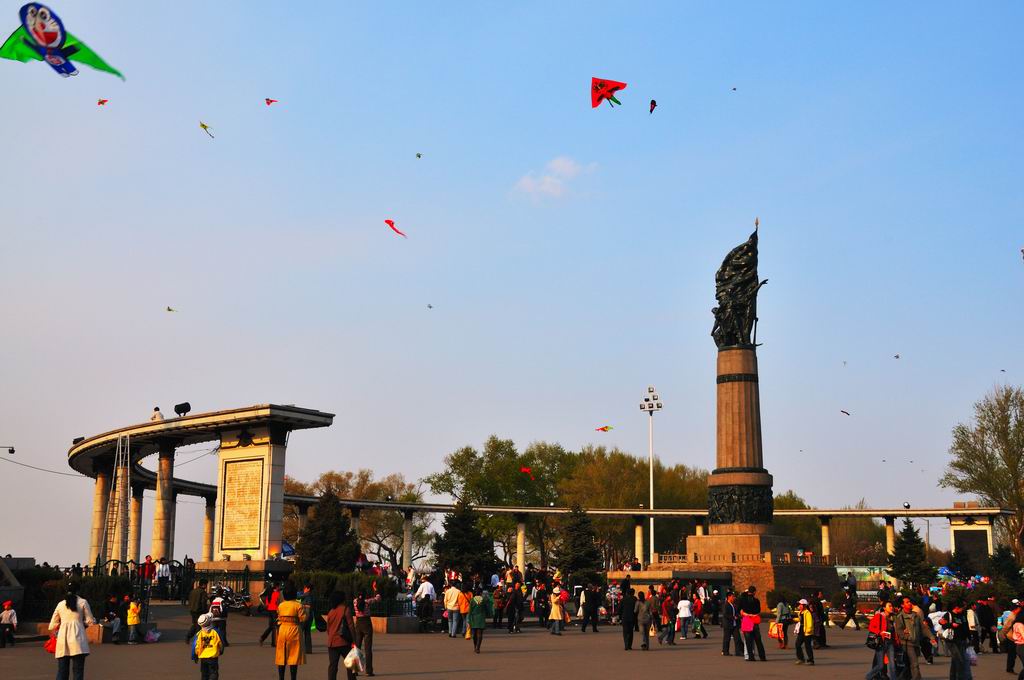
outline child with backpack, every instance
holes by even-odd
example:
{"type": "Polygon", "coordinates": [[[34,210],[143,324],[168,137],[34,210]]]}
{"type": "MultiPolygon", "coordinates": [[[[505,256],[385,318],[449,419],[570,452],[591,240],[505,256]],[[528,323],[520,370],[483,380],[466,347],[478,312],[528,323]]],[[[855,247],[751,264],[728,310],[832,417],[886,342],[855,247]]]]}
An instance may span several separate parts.
{"type": "Polygon", "coordinates": [[[191,642],[191,657],[194,663],[200,664],[201,680],[219,680],[219,658],[223,653],[224,647],[220,635],[215,627],[213,618],[209,613],[199,616],[198,623],[201,628],[191,642]]]}

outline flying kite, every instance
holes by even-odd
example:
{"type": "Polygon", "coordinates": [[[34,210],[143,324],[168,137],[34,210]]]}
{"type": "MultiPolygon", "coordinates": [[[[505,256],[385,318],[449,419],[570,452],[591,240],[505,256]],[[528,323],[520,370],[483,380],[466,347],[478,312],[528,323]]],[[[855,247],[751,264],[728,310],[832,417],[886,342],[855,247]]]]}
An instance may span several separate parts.
{"type": "Polygon", "coordinates": [[[532,467],[523,466],[520,469],[521,474],[522,473],[530,475],[530,479],[535,481],[535,477],[532,473],[532,467]]]}
{"type": "Polygon", "coordinates": [[[394,221],[390,219],[385,219],[384,221],[387,226],[393,231],[404,238],[408,237],[401,231],[395,227],[394,221]]]}
{"type": "Polygon", "coordinates": [[[206,132],[212,139],[215,136],[211,133],[208,125],[201,121],[199,123],[200,128],[206,132]]]}
{"type": "Polygon", "coordinates": [[[102,99],[98,99],[97,104],[99,106],[104,106],[108,103],[109,99],[104,99],[100,98],[102,99]]]}
{"type": "Polygon", "coordinates": [[[592,100],[592,108],[597,108],[603,101],[607,100],[612,107],[616,104],[622,105],[615,96],[617,92],[627,87],[626,83],[615,81],[596,78],[592,78],[591,96],[592,100]]]}
{"type": "Polygon", "coordinates": [[[171,308],[173,307],[167,306],[166,309],[167,312],[177,312],[178,310],[171,308]]]}
{"type": "Polygon", "coordinates": [[[657,106],[657,103],[655,99],[651,99],[649,113],[653,115],[653,112],[657,106]]]}
{"type": "Polygon", "coordinates": [[[900,354],[899,355],[898,353],[894,355],[895,360],[896,359],[901,359],[900,354]]]}
{"type": "Polygon", "coordinates": [[[606,425],[596,428],[595,427],[595,431],[603,432],[607,432],[615,428],[612,427],[614,426],[606,425]]]}
{"type": "Polygon", "coordinates": [[[416,158],[419,159],[423,158],[422,157],[422,153],[417,152],[416,154],[416,158]]]}
{"type": "Polygon", "coordinates": [[[265,98],[265,102],[267,106],[270,106],[271,104],[278,103],[278,100],[269,98],[265,98]]]}
{"type": "Polygon", "coordinates": [[[23,5],[19,11],[21,24],[0,47],[0,58],[23,62],[32,60],[45,61],[59,76],[66,77],[77,75],[79,69],[69,60],[72,58],[95,69],[113,74],[124,80],[124,75],[108,64],[91,49],[73,35],[65,31],[63,21],[47,6],[34,2],[23,5]]]}
{"type": "Polygon", "coordinates": [[[428,303],[427,306],[428,309],[433,309],[433,305],[428,303]]]}
{"type": "Polygon", "coordinates": [[[842,413],[846,415],[849,416],[851,415],[848,411],[844,410],[841,410],[841,414],[842,413]]]}

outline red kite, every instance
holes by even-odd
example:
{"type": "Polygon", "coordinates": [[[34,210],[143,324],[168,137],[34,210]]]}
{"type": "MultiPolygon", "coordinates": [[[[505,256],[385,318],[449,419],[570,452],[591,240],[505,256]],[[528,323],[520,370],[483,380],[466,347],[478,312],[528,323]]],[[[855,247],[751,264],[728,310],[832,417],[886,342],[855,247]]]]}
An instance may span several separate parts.
{"type": "Polygon", "coordinates": [[[596,428],[595,427],[595,431],[603,432],[607,432],[613,429],[614,429],[613,426],[608,425],[600,427],[596,428]]]}
{"type": "Polygon", "coordinates": [[[107,104],[109,100],[108,99],[104,99],[100,98],[102,99],[98,99],[97,104],[99,106],[103,106],[107,104]]]}
{"type": "Polygon", "coordinates": [[[394,221],[389,219],[385,219],[384,221],[386,225],[397,234],[403,237],[403,238],[407,238],[406,234],[401,231],[395,227],[394,221]]]}
{"type": "Polygon", "coordinates": [[[603,101],[607,100],[610,106],[621,103],[615,98],[615,94],[619,91],[626,88],[627,84],[621,82],[596,78],[592,78],[591,96],[592,100],[592,108],[598,107],[603,101]]]}
{"type": "Polygon", "coordinates": [[[266,105],[269,106],[274,103],[276,103],[279,101],[275,99],[265,98],[266,105]]]}

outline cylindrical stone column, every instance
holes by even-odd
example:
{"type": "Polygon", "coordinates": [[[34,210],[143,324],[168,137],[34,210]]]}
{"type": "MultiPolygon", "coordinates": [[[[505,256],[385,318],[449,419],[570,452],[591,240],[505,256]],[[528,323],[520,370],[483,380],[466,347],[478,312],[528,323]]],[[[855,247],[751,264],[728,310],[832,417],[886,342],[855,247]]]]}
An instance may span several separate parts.
{"type": "Polygon", "coordinates": [[[823,557],[827,557],[831,555],[830,548],[830,517],[824,516],[820,518],[821,526],[821,553],[823,557]]]}
{"type": "Polygon", "coordinates": [[[350,510],[352,531],[359,545],[361,546],[361,535],[360,531],[361,527],[360,518],[361,508],[357,507],[351,507],[350,510]]]}
{"type": "Polygon", "coordinates": [[[114,477],[116,486],[115,493],[115,508],[107,510],[115,512],[115,520],[113,541],[109,549],[110,559],[125,563],[129,558],[130,519],[131,491],[129,481],[129,466],[126,464],[115,469],[114,477]]]}
{"type": "Polygon", "coordinates": [[[719,350],[717,361],[717,441],[716,468],[708,478],[709,523],[711,534],[766,534],[770,528],[773,512],[772,477],[763,467],[757,360],[754,347],[727,347],[719,350]]]}
{"type": "Polygon", "coordinates": [[[886,549],[887,555],[893,555],[895,547],[895,517],[891,516],[886,516],[885,521],[886,549]]]}
{"type": "Polygon", "coordinates": [[[167,558],[169,562],[173,559],[175,548],[176,522],[176,514],[178,493],[172,493],[171,498],[170,528],[168,540],[168,553],[167,558]]]}
{"type": "Polygon", "coordinates": [[[105,535],[110,485],[110,473],[106,471],[97,471],[95,480],[90,547],[88,566],[94,567],[102,549],[105,535]]]}
{"type": "MultiPolygon", "coordinates": [[[[301,540],[301,535],[307,524],[308,520],[308,506],[300,505],[297,508],[297,525],[296,544],[301,540]]],[[[353,529],[356,527],[353,524],[353,529]]]]}
{"type": "Polygon", "coordinates": [[[521,573],[525,574],[526,564],[525,560],[526,550],[526,528],[525,517],[517,516],[516,551],[516,565],[521,573]]]}
{"type": "Polygon", "coordinates": [[[132,490],[130,513],[130,521],[128,543],[128,560],[133,561],[137,566],[140,556],[141,524],[143,505],[143,495],[144,489],[140,486],[134,486],[132,490]]]}
{"type": "Polygon", "coordinates": [[[156,493],[154,508],[153,528],[150,553],[155,561],[163,557],[171,558],[171,552],[173,509],[174,504],[173,493],[173,464],[175,448],[172,442],[161,442],[157,470],[156,493]]]}
{"type": "Polygon", "coordinates": [[[703,519],[698,519],[695,528],[697,536],[701,536],[705,535],[705,528],[703,519]]]}
{"type": "Polygon", "coordinates": [[[413,526],[413,510],[404,510],[403,531],[402,562],[402,568],[407,571],[412,565],[412,548],[413,526]]]}
{"type": "Polygon", "coordinates": [[[636,559],[642,561],[644,553],[643,551],[644,545],[644,519],[641,515],[634,518],[634,555],[636,559]]]}
{"type": "Polygon", "coordinates": [[[209,562],[213,560],[215,517],[216,499],[209,497],[205,499],[204,529],[203,533],[202,562],[209,562]]]}

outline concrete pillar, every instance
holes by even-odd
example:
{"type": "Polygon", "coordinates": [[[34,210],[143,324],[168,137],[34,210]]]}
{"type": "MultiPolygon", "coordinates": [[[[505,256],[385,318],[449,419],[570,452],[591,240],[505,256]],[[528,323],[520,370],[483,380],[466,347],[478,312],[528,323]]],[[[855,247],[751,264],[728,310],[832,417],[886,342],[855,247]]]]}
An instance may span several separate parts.
{"type": "Polygon", "coordinates": [[[297,508],[297,525],[296,544],[301,540],[301,534],[307,525],[308,519],[308,506],[300,505],[297,508]]]}
{"type": "Polygon", "coordinates": [[[129,559],[130,520],[131,491],[129,481],[129,463],[115,469],[114,476],[115,491],[114,508],[108,508],[108,512],[114,512],[115,523],[112,543],[108,548],[109,559],[125,562],[129,559]]]}
{"type": "Polygon", "coordinates": [[[206,500],[203,531],[202,562],[209,562],[213,560],[216,498],[207,497],[206,500]]]}
{"type": "Polygon", "coordinates": [[[168,552],[167,556],[168,562],[172,560],[175,553],[176,517],[176,512],[178,493],[172,493],[171,500],[170,527],[168,542],[168,552]]]}
{"type": "Polygon", "coordinates": [[[887,554],[891,556],[894,552],[895,542],[895,517],[891,516],[886,516],[885,521],[886,549],[887,554]]]}
{"type": "Polygon", "coordinates": [[[696,526],[696,535],[701,536],[705,535],[705,528],[703,519],[698,519],[696,526]]]}
{"type": "Polygon", "coordinates": [[[824,558],[830,556],[830,517],[824,516],[819,518],[821,523],[821,554],[824,558]]]}
{"type": "Polygon", "coordinates": [[[163,557],[171,557],[173,534],[173,507],[174,503],[172,487],[175,446],[173,442],[160,442],[157,470],[156,493],[150,553],[155,561],[163,557]]]}
{"type": "Polygon", "coordinates": [[[360,528],[361,530],[360,518],[361,508],[355,507],[350,508],[352,530],[356,539],[361,547],[361,537],[360,528]]]}
{"type": "Polygon", "coordinates": [[[516,565],[521,573],[525,574],[526,564],[526,524],[524,516],[518,515],[517,520],[516,549],[516,565]]]}
{"type": "Polygon", "coordinates": [[[94,566],[102,549],[106,527],[107,509],[110,486],[110,473],[106,471],[97,471],[95,480],[90,549],[88,563],[89,568],[94,566]]]}
{"type": "Polygon", "coordinates": [[[413,529],[413,510],[404,510],[403,533],[402,562],[402,570],[408,570],[412,565],[412,551],[413,529]]]}
{"type": "Polygon", "coordinates": [[[127,559],[132,561],[137,564],[140,559],[141,527],[143,504],[143,495],[144,489],[140,486],[135,486],[132,490],[130,513],[128,548],[128,555],[127,559]]]}
{"type": "Polygon", "coordinates": [[[644,554],[644,517],[640,516],[636,516],[634,519],[634,556],[642,562],[644,554]]]}

